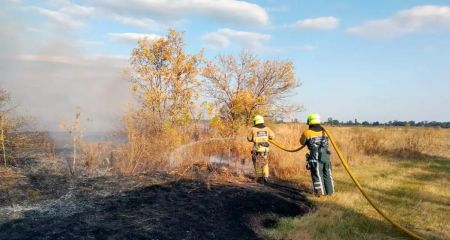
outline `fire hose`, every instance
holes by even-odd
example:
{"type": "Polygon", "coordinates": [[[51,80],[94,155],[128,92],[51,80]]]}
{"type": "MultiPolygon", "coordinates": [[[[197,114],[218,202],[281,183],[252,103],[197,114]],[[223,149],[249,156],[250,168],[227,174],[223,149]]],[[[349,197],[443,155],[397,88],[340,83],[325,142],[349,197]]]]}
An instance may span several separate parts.
{"type": "MultiPolygon", "coordinates": [[[[364,190],[359,182],[353,174],[349,167],[347,162],[338,148],[334,140],[333,136],[329,133],[327,129],[323,128],[323,130],[329,138],[329,139],[339,158],[342,164],[352,180],[356,186],[365,198],[369,203],[381,216],[395,227],[414,239],[423,240],[424,238],[409,230],[399,224],[392,219],[388,216],[378,207],[375,204],[364,190]]],[[[304,145],[296,149],[290,150],[283,147],[275,141],[270,140],[271,143],[276,146],[285,151],[290,152],[295,152],[299,151],[305,147],[304,145]]]]}

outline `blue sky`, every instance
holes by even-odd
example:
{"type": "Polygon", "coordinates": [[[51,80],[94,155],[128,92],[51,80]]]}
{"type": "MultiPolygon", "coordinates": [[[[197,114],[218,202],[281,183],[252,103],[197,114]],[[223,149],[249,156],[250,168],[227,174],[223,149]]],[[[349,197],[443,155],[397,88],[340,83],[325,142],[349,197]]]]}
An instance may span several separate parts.
{"type": "Polygon", "coordinates": [[[120,69],[126,65],[126,60],[139,37],[145,36],[152,38],[164,35],[169,27],[185,31],[188,52],[196,52],[204,48],[206,57],[211,58],[220,54],[236,54],[242,49],[248,49],[267,59],[285,59],[294,61],[297,76],[302,82],[302,86],[295,90],[289,101],[305,104],[305,111],[297,115],[303,120],[309,112],[318,112],[323,118],[332,117],[342,120],[357,119],[361,121],[416,120],[450,121],[450,63],[450,5],[448,1],[290,1],[183,0],[175,1],[137,0],[52,0],[44,1],[4,0],[0,16],[2,22],[0,58],[3,77],[0,84],[10,89],[24,109],[39,116],[46,124],[55,124],[55,119],[65,118],[67,110],[79,106],[100,125],[119,114],[126,102],[129,96],[126,81],[120,78],[120,69]],[[43,114],[39,109],[49,104],[58,111],[43,114]]]}

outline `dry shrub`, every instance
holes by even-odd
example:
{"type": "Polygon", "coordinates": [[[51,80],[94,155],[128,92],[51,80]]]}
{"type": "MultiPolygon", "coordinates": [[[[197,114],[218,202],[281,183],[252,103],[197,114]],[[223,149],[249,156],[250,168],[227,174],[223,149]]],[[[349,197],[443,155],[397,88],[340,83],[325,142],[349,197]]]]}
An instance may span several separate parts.
{"type": "Polygon", "coordinates": [[[9,154],[10,159],[14,160],[14,161],[22,159],[38,159],[51,157],[54,153],[54,143],[48,133],[40,131],[24,131],[20,132],[11,132],[9,136],[9,141],[6,149],[9,154]]]}
{"type": "Polygon", "coordinates": [[[350,129],[350,141],[351,145],[354,149],[354,155],[362,154],[371,156],[373,155],[380,154],[384,152],[384,148],[383,144],[386,140],[386,135],[379,129],[369,129],[361,127],[354,127],[350,129]]]}
{"type": "Polygon", "coordinates": [[[8,93],[0,87],[0,153],[1,163],[6,167],[12,164],[16,165],[23,160],[31,159],[35,159],[48,156],[50,154],[53,147],[53,143],[50,137],[47,133],[37,129],[35,119],[30,116],[25,116],[13,111],[15,109],[11,105],[8,93]]]}
{"type": "Polygon", "coordinates": [[[219,173],[242,173],[242,167],[246,162],[246,158],[249,154],[248,144],[245,144],[246,140],[240,138],[226,137],[224,138],[213,138],[199,139],[199,140],[180,147],[170,154],[169,160],[171,163],[171,169],[176,172],[183,174],[189,170],[193,166],[205,168],[210,172],[219,173]],[[229,167],[232,167],[234,171],[230,171],[229,167]]]}
{"type": "Polygon", "coordinates": [[[395,129],[390,127],[391,132],[396,132],[392,136],[391,140],[389,143],[391,147],[389,150],[389,152],[396,156],[401,157],[417,157],[422,157],[425,155],[435,155],[435,156],[443,154],[435,150],[446,141],[443,133],[446,131],[438,128],[416,128],[406,127],[404,128],[395,129]]]}
{"type": "Polygon", "coordinates": [[[111,143],[105,142],[81,142],[81,150],[83,162],[83,173],[89,176],[93,176],[97,175],[104,174],[110,171],[112,162],[112,149],[113,147],[111,143]]]}
{"type": "Polygon", "coordinates": [[[134,174],[139,172],[167,170],[168,166],[168,159],[171,151],[172,151],[183,142],[184,138],[181,134],[170,132],[150,136],[137,133],[130,135],[128,142],[115,150],[113,165],[115,171],[124,174],[134,174]]]}
{"type": "Polygon", "coordinates": [[[122,174],[132,174],[157,170],[158,171],[166,171],[175,169],[171,164],[174,153],[180,152],[183,155],[181,161],[185,165],[191,165],[201,160],[201,155],[194,152],[189,148],[185,151],[180,151],[179,148],[186,144],[201,140],[213,136],[203,124],[194,123],[180,127],[167,127],[162,131],[154,131],[146,125],[139,123],[146,120],[139,117],[130,117],[126,119],[126,128],[120,134],[126,134],[127,138],[127,142],[115,148],[113,153],[114,157],[113,166],[115,172],[122,174]]]}
{"type": "Polygon", "coordinates": [[[5,166],[27,167],[28,168],[34,164],[35,160],[39,160],[41,166],[36,166],[36,168],[45,168],[49,160],[54,159],[54,143],[50,136],[46,132],[38,131],[25,131],[16,130],[8,132],[5,138],[4,148],[0,148],[1,164],[5,166]]]}

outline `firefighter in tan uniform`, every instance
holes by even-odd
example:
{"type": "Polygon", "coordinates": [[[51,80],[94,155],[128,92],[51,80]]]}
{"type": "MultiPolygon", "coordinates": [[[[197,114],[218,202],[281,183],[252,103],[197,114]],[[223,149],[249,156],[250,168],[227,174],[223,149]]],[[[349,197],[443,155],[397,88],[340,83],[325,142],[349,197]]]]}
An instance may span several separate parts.
{"type": "Polygon", "coordinates": [[[254,143],[252,151],[252,159],[255,169],[256,181],[260,182],[262,181],[267,182],[269,175],[268,159],[269,145],[269,140],[274,139],[274,134],[272,130],[264,125],[264,119],[261,115],[256,115],[253,120],[254,126],[250,130],[247,136],[247,140],[254,143]]]}

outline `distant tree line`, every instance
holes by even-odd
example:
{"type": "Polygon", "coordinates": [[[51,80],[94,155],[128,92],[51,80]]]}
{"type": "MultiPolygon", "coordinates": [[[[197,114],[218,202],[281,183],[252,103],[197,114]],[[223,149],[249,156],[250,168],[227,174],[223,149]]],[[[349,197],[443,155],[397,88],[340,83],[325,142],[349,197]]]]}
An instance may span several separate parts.
{"type": "Polygon", "coordinates": [[[376,121],[372,122],[366,121],[359,122],[357,119],[345,121],[340,121],[336,119],[329,117],[325,123],[334,126],[375,126],[373,127],[380,126],[403,126],[426,127],[433,127],[450,128],[450,122],[427,121],[399,121],[397,120],[385,122],[376,121]]]}

